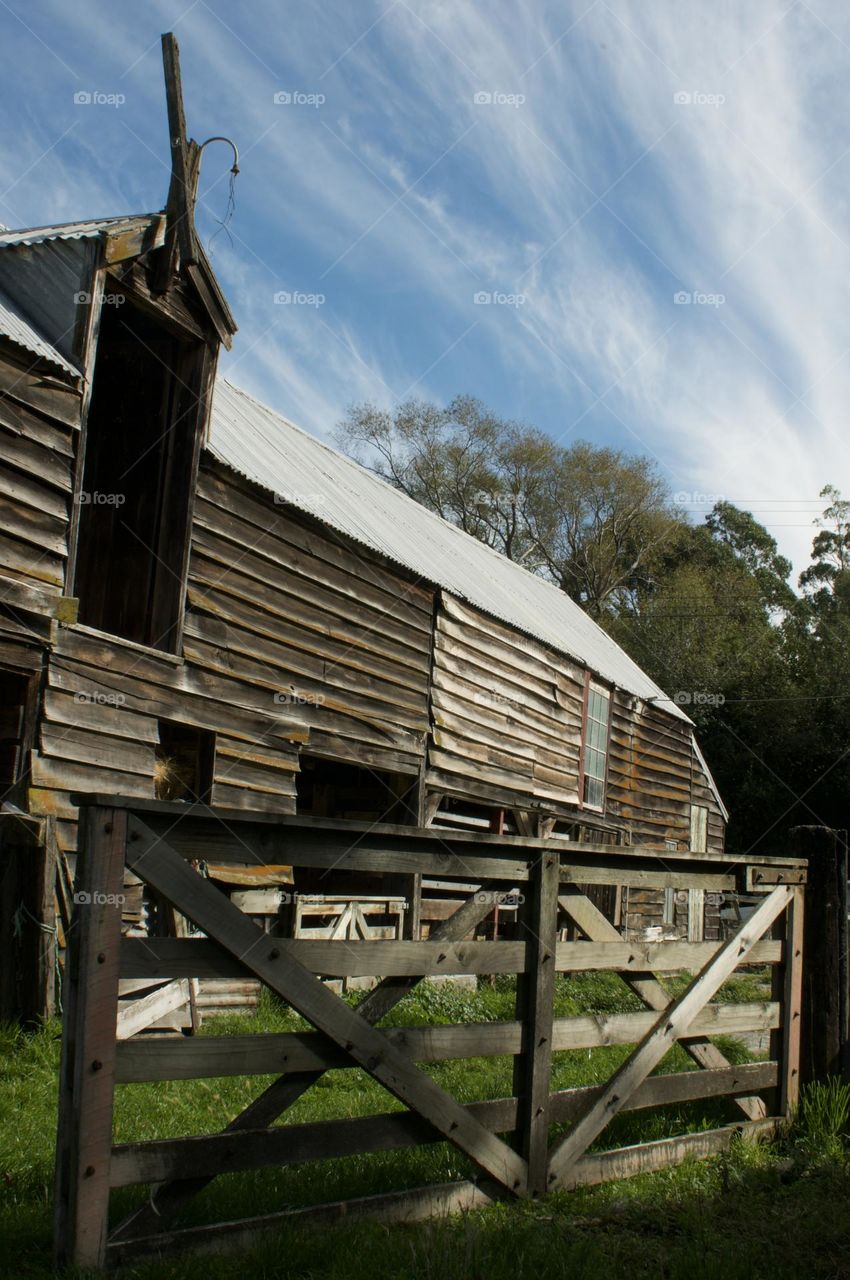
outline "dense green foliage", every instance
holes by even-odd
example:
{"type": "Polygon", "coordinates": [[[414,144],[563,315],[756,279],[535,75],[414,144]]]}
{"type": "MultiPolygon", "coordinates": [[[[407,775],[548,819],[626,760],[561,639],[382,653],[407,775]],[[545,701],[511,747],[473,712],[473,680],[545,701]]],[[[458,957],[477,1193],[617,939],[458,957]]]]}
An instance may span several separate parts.
{"type": "Polygon", "coordinates": [[[422,402],[405,403],[392,415],[368,405],[354,406],[339,429],[340,444],[406,493],[508,556],[551,580],[599,621],[671,697],[683,704],[698,726],[700,742],[732,816],[728,836],[731,849],[783,852],[788,829],[798,823],[846,827],[850,798],[850,505],[832,485],[821,491],[825,505],[813,542],[811,562],[792,587],[792,569],[768,531],[748,512],[719,501],[701,524],[692,524],[678,508],[652,461],[579,441],[564,447],[524,424],[503,421],[470,397],[459,397],[444,409],[422,402]]]}

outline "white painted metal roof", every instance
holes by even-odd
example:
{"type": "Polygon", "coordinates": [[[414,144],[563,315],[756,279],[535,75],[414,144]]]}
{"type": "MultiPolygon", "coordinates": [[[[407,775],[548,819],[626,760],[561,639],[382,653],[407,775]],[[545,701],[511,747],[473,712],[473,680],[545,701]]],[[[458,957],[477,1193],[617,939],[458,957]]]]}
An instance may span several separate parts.
{"type": "MultiPolygon", "coordinates": [[[[233,470],[333,528],[400,565],[431,586],[441,588],[575,660],[618,687],[645,700],[666,698],[663,692],[583,610],[563,592],[437,516],[344,455],[314,437],[225,380],[218,379],[214,396],[209,448],[213,455],[233,470]]],[[[676,704],[666,700],[660,705],[674,717],[689,719],[676,704]]]]}
{"type": "Polygon", "coordinates": [[[50,362],[77,379],[81,378],[81,373],[59,352],[52,346],[15,310],[13,303],[0,291],[0,334],[35,355],[50,362]]]}
{"type": "Polygon", "coordinates": [[[122,224],[144,223],[159,215],[146,213],[137,215],[126,215],[69,223],[0,231],[0,247],[15,245],[32,245],[55,239],[78,239],[95,236],[106,230],[115,230],[122,224]]]}

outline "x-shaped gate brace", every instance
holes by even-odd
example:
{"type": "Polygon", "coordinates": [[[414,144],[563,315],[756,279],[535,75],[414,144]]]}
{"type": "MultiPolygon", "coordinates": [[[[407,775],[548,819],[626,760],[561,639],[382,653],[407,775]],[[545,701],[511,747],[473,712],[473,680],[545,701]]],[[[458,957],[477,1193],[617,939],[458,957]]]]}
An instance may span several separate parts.
{"type": "MultiPolygon", "coordinates": [[[[678,1039],[701,1067],[727,1066],[728,1062],[707,1039],[686,1037],[690,1024],[799,891],[787,885],[777,885],[739,932],[724,944],[677,1000],[670,1003],[668,994],[650,973],[621,975],[660,1018],[554,1148],[548,1145],[551,1056],[551,991],[555,968],[555,936],[558,905],[567,911],[590,941],[622,941],[619,934],[584,896],[572,887],[558,894],[558,856],[541,856],[536,894],[541,932],[530,941],[527,1001],[532,1002],[527,1027],[532,1035],[545,1031],[526,1055],[526,1138],[522,1154],[489,1130],[413,1062],[407,1053],[374,1025],[421,979],[389,977],[353,1009],[198,873],[175,850],[134,815],[122,815],[115,843],[126,844],[126,865],[344,1051],[373,1078],[466,1155],[504,1193],[524,1198],[557,1187],[569,1187],[575,1164],[678,1039]]],[[[123,1240],[158,1229],[213,1179],[201,1177],[160,1184],[146,1205],[121,1223],[110,1239],[123,1240]]],[[[267,1127],[324,1074],[318,1070],[283,1074],[226,1127],[225,1133],[267,1127]]],[[[489,893],[483,902],[475,895],[430,935],[433,942],[461,940],[493,909],[489,893]]],[[[766,1114],[760,1098],[738,1099],[747,1115],[756,1119],[766,1114]]],[[[507,893],[512,886],[505,884],[497,892],[507,893]]]]}

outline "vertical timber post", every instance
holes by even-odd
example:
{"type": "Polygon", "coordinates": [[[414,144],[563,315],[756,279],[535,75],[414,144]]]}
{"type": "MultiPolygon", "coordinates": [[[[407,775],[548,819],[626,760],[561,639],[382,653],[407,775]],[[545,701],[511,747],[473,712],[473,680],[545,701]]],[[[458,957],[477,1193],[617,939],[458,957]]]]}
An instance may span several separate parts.
{"type": "Polygon", "coordinates": [[[74,912],[69,933],[59,1090],[59,1111],[55,1178],[54,1243],[57,1266],[101,1269],[105,1264],[108,1218],[121,916],[121,902],[127,826],[125,811],[93,807],[85,810],[74,895],[74,912]]]}
{"type": "Polygon", "coordinates": [[[519,917],[519,938],[526,943],[526,970],[519,976],[517,991],[517,1017],[522,1025],[522,1052],[515,1056],[513,1090],[518,1101],[516,1137],[517,1149],[528,1163],[528,1191],[531,1196],[544,1195],[548,1184],[548,1143],[557,933],[559,874],[559,852],[543,850],[533,868],[526,887],[527,897],[519,917]]]}
{"type": "Polygon", "coordinates": [[[806,1083],[832,1076],[848,1076],[848,952],[847,892],[848,860],[846,833],[823,827],[806,826],[791,829],[792,853],[808,859],[808,874],[805,894],[804,931],[805,960],[802,1003],[801,1082],[806,1083]]]}
{"type": "Polygon", "coordinates": [[[771,1034],[771,1056],[779,1062],[779,1086],[778,1113],[787,1118],[791,1116],[799,1102],[802,1018],[801,1013],[804,973],[804,934],[805,888],[797,887],[785,914],[784,963],[774,969],[774,999],[780,1001],[782,1013],[781,1027],[771,1034]]]}

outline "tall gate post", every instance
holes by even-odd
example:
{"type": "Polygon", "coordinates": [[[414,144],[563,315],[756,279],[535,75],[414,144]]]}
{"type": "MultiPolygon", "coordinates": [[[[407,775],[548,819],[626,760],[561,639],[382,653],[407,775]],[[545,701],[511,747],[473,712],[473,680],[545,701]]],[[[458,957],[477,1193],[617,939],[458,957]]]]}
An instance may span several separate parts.
{"type": "Polygon", "coordinates": [[[66,968],[54,1201],[56,1262],[59,1267],[102,1268],[105,1262],[108,1220],[122,896],[127,819],[125,811],[91,807],[84,810],[66,968]]]}
{"type": "Polygon", "coordinates": [[[801,1082],[806,1083],[832,1076],[848,1076],[848,938],[847,903],[848,858],[846,832],[823,827],[801,826],[791,830],[792,852],[808,859],[808,875],[805,899],[804,951],[805,957],[802,1007],[801,1082]]]}
{"type": "Polygon", "coordinates": [[[532,870],[526,888],[526,900],[519,915],[519,938],[526,943],[526,967],[517,984],[517,1017],[522,1025],[522,1052],[515,1057],[513,1090],[517,1100],[517,1150],[528,1161],[528,1191],[531,1196],[544,1195],[548,1182],[548,1137],[550,1116],[551,1073],[557,938],[558,896],[560,868],[558,851],[542,853],[532,870]]]}

